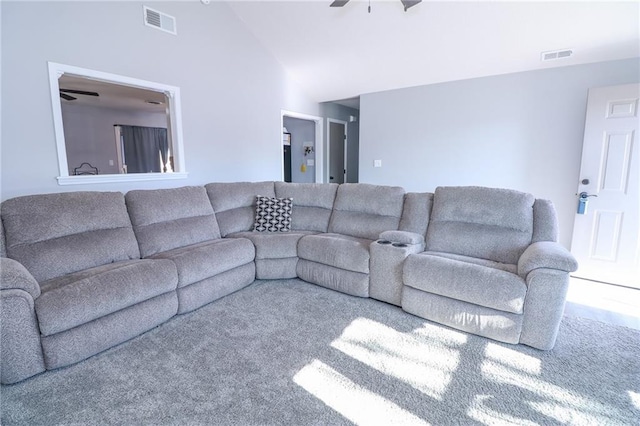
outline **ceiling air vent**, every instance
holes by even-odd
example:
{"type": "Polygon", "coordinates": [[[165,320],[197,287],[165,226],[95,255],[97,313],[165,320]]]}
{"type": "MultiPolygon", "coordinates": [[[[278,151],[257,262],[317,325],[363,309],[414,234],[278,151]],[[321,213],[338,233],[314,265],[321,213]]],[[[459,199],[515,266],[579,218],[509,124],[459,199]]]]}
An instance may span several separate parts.
{"type": "Polygon", "coordinates": [[[573,52],[571,49],[564,49],[562,50],[551,51],[543,52],[541,54],[541,61],[548,61],[567,58],[571,56],[572,56],[573,52]]]}
{"type": "Polygon", "coordinates": [[[143,7],[144,13],[144,21],[145,25],[170,33],[175,35],[177,34],[176,27],[176,20],[174,17],[158,11],[145,6],[143,7]]]}

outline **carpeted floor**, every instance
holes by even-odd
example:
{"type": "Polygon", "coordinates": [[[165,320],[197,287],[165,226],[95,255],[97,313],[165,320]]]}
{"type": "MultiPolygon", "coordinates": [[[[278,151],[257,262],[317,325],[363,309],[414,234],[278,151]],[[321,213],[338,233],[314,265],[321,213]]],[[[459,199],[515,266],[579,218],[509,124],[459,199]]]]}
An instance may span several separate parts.
{"type": "Polygon", "coordinates": [[[582,319],[564,318],[556,348],[546,353],[527,347],[502,344],[440,326],[402,312],[399,308],[369,299],[355,298],[296,280],[260,282],[190,314],[176,318],[146,334],[74,366],[48,372],[18,384],[1,388],[1,424],[127,424],[315,425],[358,424],[554,424],[615,425],[640,423],[640,332],[582,319]]]}

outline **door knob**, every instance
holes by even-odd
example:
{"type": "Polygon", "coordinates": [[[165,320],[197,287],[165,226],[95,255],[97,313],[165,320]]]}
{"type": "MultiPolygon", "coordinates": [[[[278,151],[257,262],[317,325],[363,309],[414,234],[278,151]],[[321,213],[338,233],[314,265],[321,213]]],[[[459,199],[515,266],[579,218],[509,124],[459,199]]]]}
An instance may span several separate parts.
{"type": "Polygon", "coordinates": [[[587,214],[587,202],[589,197],[597,197],[597,195],[593,194],[589,194],[586,192],[581,192],[579,195],[579,199],[577,213],[582,215],[587,214]]]}
{"type": "Polygon", "coordinates": [[[589,194],[586,192],[581,192],[579,195],[580,199],[586,199],[590,197],[598,197],[597,195],[593,194],[589,194]]]}
{"type": "Polygon", "coordinates": [[[589,194],[585,192],[581,192],[578,196],[578,214],[587,214],[587,201],[589,201],[589,197],[597,197],[597,195],[593,194],[589,194]]]}

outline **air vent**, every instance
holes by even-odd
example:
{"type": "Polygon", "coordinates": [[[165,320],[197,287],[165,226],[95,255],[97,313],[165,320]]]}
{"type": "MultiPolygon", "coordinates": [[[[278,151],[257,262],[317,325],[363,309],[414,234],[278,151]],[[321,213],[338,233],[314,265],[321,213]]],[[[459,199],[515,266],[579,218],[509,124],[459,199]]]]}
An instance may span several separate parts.
{"type": "Polygon", "coordinates": [[[571,49],[564,49],[562,50],[551,51],[543,52],[541,54],[541,61],[548,61],[567,58],[571,56],[572,56],[573,52],[571,49]]]}
{"type": "Polygon", "coordinates": [[[171,16],[156,10],[143,6],[144,14],[144,21],[145,25],[170,33],[175,35],[177,34],[176,27],[176,19],[171,16]]]}

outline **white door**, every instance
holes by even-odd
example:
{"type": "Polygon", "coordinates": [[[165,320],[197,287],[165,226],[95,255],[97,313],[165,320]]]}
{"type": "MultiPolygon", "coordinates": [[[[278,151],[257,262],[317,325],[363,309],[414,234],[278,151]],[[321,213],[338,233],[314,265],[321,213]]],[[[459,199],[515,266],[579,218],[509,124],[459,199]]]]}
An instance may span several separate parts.
{"type": "Polygon", "coordinates": [[[640,159],[638,141],[639,120],[638,115],[638,101],[640,97],[640,84],[633,84],[592,89],[589,91],[580,177],[578,192],[589,196],[584,214],[576,213],[571,250],[578,260],[580,269],[573,276],[597,281],[640,288],[640,159]]]}

